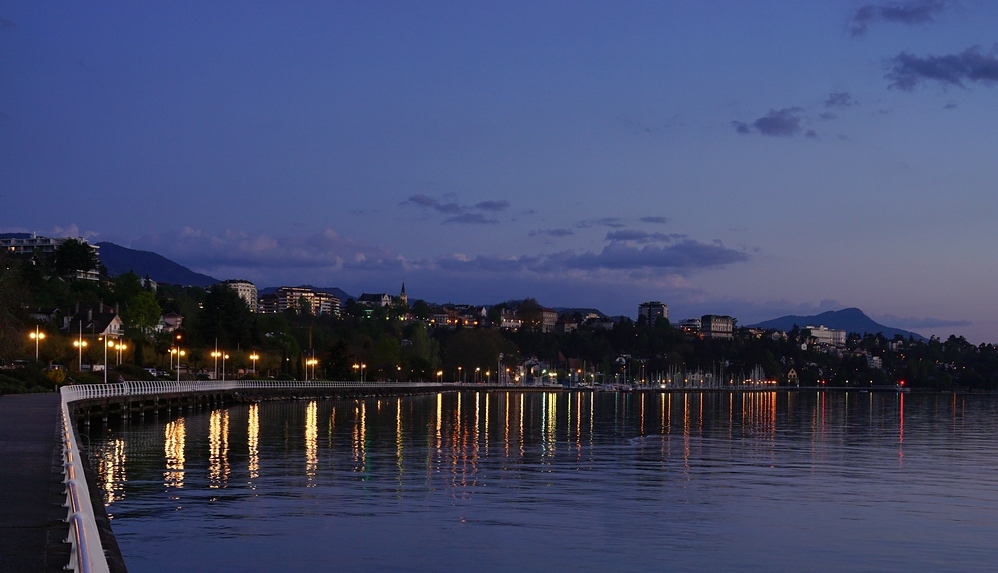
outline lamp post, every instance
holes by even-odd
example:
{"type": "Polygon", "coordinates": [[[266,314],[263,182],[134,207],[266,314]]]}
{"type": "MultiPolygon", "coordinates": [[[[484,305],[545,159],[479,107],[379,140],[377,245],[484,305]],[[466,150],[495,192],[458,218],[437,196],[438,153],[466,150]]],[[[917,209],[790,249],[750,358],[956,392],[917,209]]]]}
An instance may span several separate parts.
{"type": "Polygon", "coordinates": [[[127,345],[123,343],[117,343],[116,347],[118,351],[118,358],[117,365],[119,366],[121,365],[122,357],[122,352],[127,349],[127,345]]]}
{"type": "Polygon", "coordinates": [[[311,366],[312,370],[312,378],[314,381],[315,377],[315,366],[318,362],[317,359],[312,358],[307,361],[306,362],[306,378],[307,380],[308,372],[308,367],[311,366]]]}
{"type": "Polygon", "coordinates": [[[480,367],[477,367],[475,369],[475,373],[474,382],[476,385],[479,381],[480,369],[480,367]]]}
{"type": "Polygon", "coordinates": [[[180,363],[181,357],[185,355],[185,351],[181,350],[178,345],[177,352],[177,363],[176,367],[177,375],[177,382],[180,383],[180,363]]]}
{"type": "Polygon", "coordinates": [[[40,331],[38,326],[36,325],[35,332],[29,334],[29,337],[35,341],[36,345],[36,355],[35,357],[37,363],[39,359],[39,341],[45,338],[45,333],[40,331]]]}
{"type": "Polygon", "coordinates": [[[214,359],[214,370],[213,379],[218,380],[218,358],[222,355],[218,350],[217,338],[215,344],[215,350],[210,354],[214,359]]]}
{"type": "Polygon", "coordinates": [[[442,370],[438,370],[440,371],[437,371],[437,376],[438,384],[442,384],[443,371],[442,370]]]}
{"type": "Polygon", "coordinates": [[[225,368],[226,360],[229,359],[229,355],[223,353],[221,357],[222,359],[222,380],[224,383],[225,379],[225,368]]]}
{"type": "Polygon", "coordinates": [[[256,362],[259,358],[259,357],[256,353],[252,353],[249,357],[251,360],[253,364],[253,374],[255,377],[256,373],[256,362]]]}
{"type": "Polygon", "coordinates": [[[79,361],[78,368],[82,373],[82,352],[83,348],[87,346],[87,342],[81,338],[73,342],[74,347],[77,347],[79,352],[79,361]]]}
{"type": "Polygon", "coordinates": [[[103,345],[104,349],[104,368],[103,366],[104,374],[104,383],[107,384],[107,374],[108,366],[107,355],[107,351],[108,347],[114,348],[114,342],[110,340],[105,337],[101,339],[103,339],[104,343],[103,345]]]}
{"type": "Polygon", "coordinates": [[[457,370],[457,381],[459,382],[463,382],[462,377],[462,367],[458,365],[457,370]]]}

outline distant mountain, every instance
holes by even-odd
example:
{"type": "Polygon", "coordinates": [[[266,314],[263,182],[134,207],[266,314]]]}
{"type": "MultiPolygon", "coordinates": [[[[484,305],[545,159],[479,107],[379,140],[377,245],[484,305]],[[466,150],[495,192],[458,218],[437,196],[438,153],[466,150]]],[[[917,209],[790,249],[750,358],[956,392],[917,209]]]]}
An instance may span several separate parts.
{"type": "Polygon", "coordinates": [[[143,278],[147,276],[158,283],[163,283],[187,286],[208,286],[222,281],[193,271],[156,253],[127,248],[108,242],[99,242],[99,256],[102,263],[107,269],[109,276],[117,276],[130,271],[143,278]]]}
{"type": "Polygon", "coordinates": [[[892,339],[898,334],[906,338],[910,337],[919,340],[927,340],[924,336],[916,333],[879,324],[874,321],[857,308],[848,308],[836,311],[830,311],[811,316],[799,316],[789,315],[756,324],[751,326],[767,329],[775,329],[787,331],[791,330],[795,325],[801,328],[809,325],[814,326],[823,325],[832,329],[844,330],[848,333],[871,334],[882,333],[885,338],[892,339]]]}
{"type": "Polygon", "coordinates": [[[605,314],[598,309],[594,308],[574,307],[554,307],[553,309],[561,315],[566,313],[571,314],[578,312],[584,317],[589,314],[595,314],[602,318],[608,318],[605,314]]]}
{"type": "MultiPolygon", "coordinates": [[[[310,288],[315,291],[330,294],[339,298],[342,304],[344,304],[350,299],[354,299],[358,298],[349,294],[337,287],[315,287],[311,285],[298,285],[303,288],[310,288]]],[[[282,287],[267,287],[258,291],[260,295],[267,294],[272,294],[276,293],[277,289],[282,287]]]]}

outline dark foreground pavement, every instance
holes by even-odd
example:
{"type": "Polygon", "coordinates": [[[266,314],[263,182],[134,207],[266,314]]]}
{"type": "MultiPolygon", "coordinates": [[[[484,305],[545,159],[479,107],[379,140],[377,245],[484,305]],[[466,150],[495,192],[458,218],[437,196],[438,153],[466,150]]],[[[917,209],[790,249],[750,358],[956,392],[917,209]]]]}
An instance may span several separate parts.
{"type": "Polygon", "coordinates": [[[63,521],[68,511],[62,505],[65,501],[61,463],[60,396],[56,393],[0,396],[0,573],[16,572],[22,573],[60,571],[69,561],[70,545],[62,542],[68,535],[68,525],[63,521]]]}

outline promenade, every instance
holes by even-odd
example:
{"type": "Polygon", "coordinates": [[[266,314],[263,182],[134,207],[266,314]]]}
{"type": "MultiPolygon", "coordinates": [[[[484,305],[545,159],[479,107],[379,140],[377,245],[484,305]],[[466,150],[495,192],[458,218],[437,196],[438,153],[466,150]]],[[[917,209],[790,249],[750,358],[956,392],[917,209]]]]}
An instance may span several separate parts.
{"type": "Polygon", "coordinates": [[[70,546],[62,541],[67,537],[65,497],[61,471],[60,396],[56,393],[0,396],[0,573],[54,572],[63,570],[70,557],[70,546]]]}

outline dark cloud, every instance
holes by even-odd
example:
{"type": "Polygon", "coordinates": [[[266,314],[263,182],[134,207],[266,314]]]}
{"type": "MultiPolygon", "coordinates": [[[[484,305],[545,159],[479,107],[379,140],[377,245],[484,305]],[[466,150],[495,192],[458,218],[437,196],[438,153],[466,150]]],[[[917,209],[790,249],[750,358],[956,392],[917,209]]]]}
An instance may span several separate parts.
{"type": "Polygon", "coordinates": [[[371,271],[401,269],[404,263],[401,256],[387,248],[369,245],[341,236],[329,229],[314,235],[297,237],[273,237],[265,234],[253,235],[243,232],[227,231],[221,234],[214,234],[185,227],[175,236],[148,235],[136,240],[134,247],[155,251],[202,272],[215,276],[232,276],[225,269],[306,269],[371,271]]]}
{"type": "Polygon", "coordinates": [[[836,114],[832,112],[824,112],[819,115],[819,119],[826,120],[832,120],[837,118],[836,114]]]}
{"type": "Polygon", "coordinates": [[[529,231],[529,237],[541,236],[556,237],[563,237],[573,235],[575,234],[572,230],[563,228],[556,228],[552,229],[540,229],[529,231]]]}
{"type": "Polygon", "coordinates": [[[604,270],[628,271],[635,270],[668,270],[677,272],[719,267],[748,260],[748,256],[743,252],[730,249],[719,243],[707,244],[692,240],[686,240],[670,246],[658,246],[650,245],[640,248],[620,243],[612,243],[598,253],[588,252],[577,254],[573,250],[549,255],[510,257],[482,256],[469,258],[458,255],[451,255],[438,258],[434,263],[439,268],[452,271],[479,272],[500,272],[504,273],[527,272],[544,274],[569,270],[593,271],[604,270]]]}
{"type": "Polygon", "coordinates": [[[640,218],[640,221],[647,223],[655,223],[664,224],[668,222],[668,218],[661,216],[646,216],[640,218]]]}
{"type": "Polygon", "coordinates": [[[498,211],[502,211],[510,207],[510,203],[505,200],[488,200],[477,203],[475,207],[482,210],[498,212],[498,211]]]}
{"type": "Polygon", "coordinates": [[[608,232],[606,236],[606,240],[611,241],[641,241],[645,240],[649,237],[649,233],[640,230],[632,229],[623,229],[620,230],[608,232]]]}
{"type": "Polygon", "coordinates": [[[892,315],[877,315],[876,320],[882,324],[890,325],[896,328],[934,328],[957,327],[965,327],[974,324],[970,321],[966,320],[952,320],[927,317],[900,317],[892,315]]]}
{"type": "Polygon", "coordinates": [[[945,104],[943,109],[955,109],[957,106],[956,102],[950,101],[949,101],[945,104]]]}
{"type": "Polygon", "coordinates": [[[459,204],[452,202],[442,204],[436,199],[424,194],[417,194],[410,197],[401,204],[410,203],[417,206],[433,209],[442,213],[453,214],[459,214],[465,211],[459,204]]]}
{"type": "Polygon", "coordinates": [[[614,228],[620,228],[626,226],[616,217],[607,217],[599,219],[582,221],[577,224],[577,228],[587,228],[595,226],[602,226],[614,228]]]}
{"type": "Polygon", "coordinates": [[[443,223],[484,224],[496,224],[500,223],[497,219],[488,217],[480,213],[466,213],[445,219],[443,223]]]}
{"type": "Polygon", "coordinates": [[[640,269],[645,268],[687,270],[703,268],[718,267],[748,260],[748,256],[743,252],[727,248],[718,243],[708,244],[692,240],[686,240],[674,245],[658,247],[651,244],[640,249],[619,243],[611,243],[599,253],[588,252],[580,255],[573,255],[562,260],[561,264],[567,268],[587,270],[606,269],[640,269]]]}
{"type": "Polygon", "coordinates": [[[780,137],[791,137],[802,131],[803,109],[799,107],[790,107],[777,110],[772,110],[764,116],[754,121],[751,125],[738,121],[733,121],[732,124],[738,133],[748,134],[754,132],[769,136],[780,137]]]}
{"type": "Polygon", "coordinates": [[[832,92],[823,104],[827,108],[843,109],[860,104],[847,92],[832,92]]]}
{"type": "Polygon", "coordinates": [[[858,7],[850,19],[850,32],[853,37],[865,36],[870,25],[878,21],[890,22],[911,25],[923,24],[935,21],[936,17],[948,9],[950,4],[941,0],[911,0],[903,2],[895,2],[876,5],[868,4],[858,7]]]}
{"type": "Polygon", "coordinates": [[[818,139],[819,137],[816,131],[812,129],[810,129],[805,132],[805,137],[812,139],[818,139]]]}
{"type": "Polygon", "coordinates": [[[886,61],[888,71],[884,76],[891,81],[888,87],[911,91],[923,81],[935,81],[945,86],[965,87],[963,82],[973,82],[988,85],[998,81],[998,56],[995,52],[985,53],[975,46],[957,54],[920,57],[904,52],[886,61]]]}

